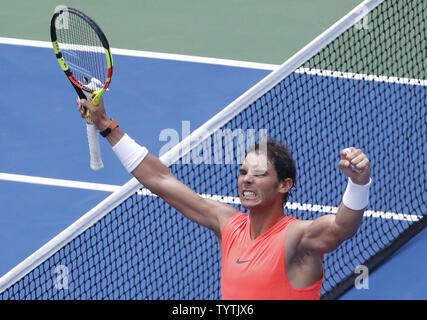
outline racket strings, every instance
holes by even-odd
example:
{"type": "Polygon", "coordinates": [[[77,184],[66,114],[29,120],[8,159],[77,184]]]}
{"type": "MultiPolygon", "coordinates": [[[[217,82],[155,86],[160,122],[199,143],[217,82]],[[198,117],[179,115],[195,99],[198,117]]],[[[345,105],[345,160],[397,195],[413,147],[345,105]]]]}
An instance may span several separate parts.
{"type": "Polygon", "coordinates": [[[104,47],[96,32],[89,23],[79,16],[69,12],[67,19],[67,24],[62,28],[57,28],[57,40],[63,56],[71,72],[74,76],[80,86],[87,91],[93,91],[101,88],[106,81],[108,72],[108,65],[104,47]]]}

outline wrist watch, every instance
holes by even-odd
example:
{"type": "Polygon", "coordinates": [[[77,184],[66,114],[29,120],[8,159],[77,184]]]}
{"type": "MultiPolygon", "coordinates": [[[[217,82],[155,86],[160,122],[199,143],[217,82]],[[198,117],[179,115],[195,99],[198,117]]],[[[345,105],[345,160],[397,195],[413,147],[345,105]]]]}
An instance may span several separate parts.
{"type": "Polygon", "coordinates": [[[111,120],[109,125],[105,130],[101,131],[100,130],[100,134],[104,137],[107,137],[115,128],[119,127],[118,123],[113,119],[109,119],[111,120]]]}

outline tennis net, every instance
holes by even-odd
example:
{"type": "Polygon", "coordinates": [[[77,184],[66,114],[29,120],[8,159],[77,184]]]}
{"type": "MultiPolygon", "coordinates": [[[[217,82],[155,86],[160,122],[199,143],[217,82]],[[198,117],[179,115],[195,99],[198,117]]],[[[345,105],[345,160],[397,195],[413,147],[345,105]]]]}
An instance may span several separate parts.
{"type": "MultiPolygon", "coordinates": [[[[371,271],[413,236],[426,227],[425,180],[425,142],[426,92],[425,67],[426,29],[424,17],[427,5],[425,0],[369,1],[362,3],[269,75],[161,158],[181,181],[202,195],[230,203],[243,211],[239,204],[236,179],[239,171],[239,163],[226,163],[227,152],[235,153],[241,143],[235,140],[233,149],[223,143],[220,151],[214,137],[220,131],[267,130],[268,136],[285,143],[293,153],[298,169],[297,186],[286,207],[287,214],[303,219],[313,219],[325,214],[335,213],[340,202],[346,182],[337,167],[338,151],[350,145],[362,148],[371,158],[373,183],[369,206],[358,233],[332,253],[325,255],[325,279],[322,291],[323,299],[335,299],[353,285],[357,265],[366,265],[371,271]],[[199,163],[183,161],[180,150],[183,145],[189,145],[190,154],[199,154],[203,148],[216,151],[216,161],[199,163]]],[[[109,197],[0,279],[0,299],[220,299],[220,249],[213,234],[183,217],[161,199],[144,190],[133,178],[119,191],[109,197]]]]}

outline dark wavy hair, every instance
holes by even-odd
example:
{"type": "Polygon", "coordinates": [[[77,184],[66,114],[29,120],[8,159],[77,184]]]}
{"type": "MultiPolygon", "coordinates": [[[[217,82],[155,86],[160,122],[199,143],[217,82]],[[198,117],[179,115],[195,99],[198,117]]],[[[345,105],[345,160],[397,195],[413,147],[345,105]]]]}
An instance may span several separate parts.
{"type": "MultiPolygon", "coordinates": [[[[279,181],[282,181],[287,178],[291,178],[293,182],[293,185],[289,192],[285,194],[283,201],[283,206],[285,205],[290,195],[291,190],[295,189],[296,181],[296,168],[294,160],[291,153],[286,146],[279,142],[272,139],[268,139],[266,147],[267,153],[267,158],[273,165],[277,173],[279,181]]],[[[258,152],[265,150],[265,145],[260,148],[260,144],[255,144],[255,146],[247,153],[254,152],[260,153],[258,152]]]]}

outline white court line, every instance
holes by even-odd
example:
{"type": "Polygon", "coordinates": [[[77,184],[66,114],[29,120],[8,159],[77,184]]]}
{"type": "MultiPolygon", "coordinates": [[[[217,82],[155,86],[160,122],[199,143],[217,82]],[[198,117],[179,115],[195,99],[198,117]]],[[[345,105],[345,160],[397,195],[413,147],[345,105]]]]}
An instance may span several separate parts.
{"type": "MultiPolygon", "coordinates": [[[[0,180],[16,182],[36,184],[63,187],[91,190],[97,191],[114,192],[120,189],[122,186],[69,180],[48,178],[32,176],[4,173],[0,173],[0,180]]],[[[408,214],[389,212],[366,210],[364,216],[368,217],[388,219],[408,221],[415,222],[419,220],[422,216],[408,214]]],[[[295,203],[287,203],[286,208],[290,210],[295,210],[317,212],[328,214],[336,214],[338,207],[319,205],[295,203]]],[[[205,194],[201,194],[201,197],[210,199],[230,204],[240,204],[240,199],[236,197],[205,194]]],[[[143,188],[138,191],[139,196],[157,196],[147,189],[143,188]]]]}
{"type": "MultiPolygon", "coordinates": [[[[247,68],[265,70],[274,70],[281,66],[280,65],[261,63],[242,61],[227,59],[223,59],[204,57],[178,54],[162,53],[147,51],[134,50],[115,48],[111,48],[112,55],[119,55],[146,58],[161,59],[178,61],[210,64],[227,66],[247,68]]],[[[17,45],[45,48],[52,48],[52,43],[47,41],[41,41],[10,38],[0,37],[0,44],[17,45]]]]}
{"type": "Polygon", "coordinates": [[[16,182],[35,184],[63,187],[82,189],[99,191],[112,192],[119,190],[121,186],[105,184],[85,182],[79,181],[47,178],[41,177],[4,173],[0,173],[0,180],[16,182]]]}
{"type": "Polygon", "coordinates": [[[31,47],[50,48],[52,48],[52,43],[50,42],[45,41],[29,40],[13,38],[0,37],[0,44],[17,45],[27,46],[31,47]]]}
{"type": "MultiPolygon", "coordinates": [[[[280,65],[235,60],[204,57],[178,54],[163,53],[147,51],[134,50],[115,48],[111,48],[112,54],[117,55],[169,60],[186,62],[210,64],[227,66],[265,70],[270,70],[272,71],[278,69],[280,65]]],[[[329,77],[348,79],[401,84],[408,85],[412,85],[427,86],[427,80],[423,79],[415,79],[409,78],[388,76],[364,74],[328,70],[314,69],[301,67],[294,71],[300,73],[329,77]]],[[[0,44],[18,45],[45,48],[52,48],[51,42],[45,41],[30,40],[0,37],[0,44]]]]}

